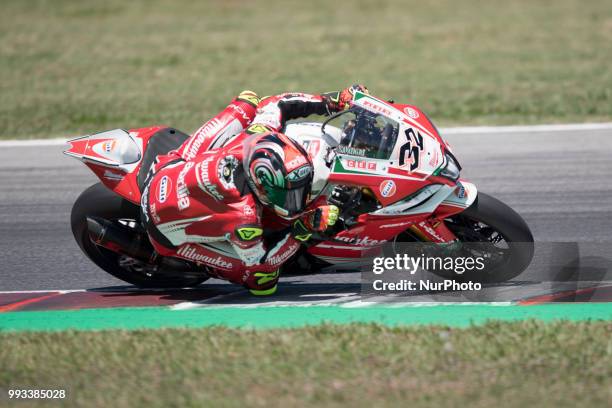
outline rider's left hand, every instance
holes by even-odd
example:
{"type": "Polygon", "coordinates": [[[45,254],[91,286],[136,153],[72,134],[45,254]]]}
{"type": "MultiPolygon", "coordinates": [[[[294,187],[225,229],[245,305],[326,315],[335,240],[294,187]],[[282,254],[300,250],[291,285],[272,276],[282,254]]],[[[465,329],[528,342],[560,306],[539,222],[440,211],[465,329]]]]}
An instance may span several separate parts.
{"type": "Polygon", "coordinates": [[[345,110],[350,107],[355,92],[358,91],[368,94],[370,94],[366,86],[361,84],[355,84],[341,91],[323,95],[326,100],[328,108],[332,112],[345,110]]]}
{"type": "Polygon", "coordinates": [[[355,84],[345,89],[340,92],[339,103],[339,109],[344,110],[348,108],[353,99],[354,94],[358,91],[364,93],[368,94],[369,92],[366,86],[361,84],[355,84]]]}
{"type": "Polygon", "coordinates": [[[339,213],[339,208],[334,205],[323,205],[318,207],[305,219],[305,223],[308,228],[313,231],[319,232],[323,232],[328,228],[334,225],[338,219],[339,213]]]}

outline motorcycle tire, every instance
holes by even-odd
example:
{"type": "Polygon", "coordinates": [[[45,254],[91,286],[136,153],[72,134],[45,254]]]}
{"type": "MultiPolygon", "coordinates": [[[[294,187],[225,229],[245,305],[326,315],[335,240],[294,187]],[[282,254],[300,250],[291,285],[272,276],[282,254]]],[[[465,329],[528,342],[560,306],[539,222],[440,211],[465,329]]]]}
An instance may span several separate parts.
{"type": "MultiPolygon", "coordinates": [[[[533,236],[527,224],[519,214],[501,201],[487,194],[479,192],[476,201],[463,212],[447,220],[447,226],[459,236],[456,226],[466,222],[488,226],[487,231],[493,231],[499,234],[508,247],[508,256],[502,264],[496,266],[485,274],[475,271],[467,272],[461,275],[461,280],[470,280],[485,283],[495,283],[504,282],[514,278],[523,272],[529,265],[534,255],[534,241],[533,236]]],[[[458,236],[464,242],[480,242],[477,237],[468,238],[458,236]]],[[[483,238],[481,242],[486,242],[483,238]]]]}
{"type": "Polygon", "coordinates": [[[99,217],[110,221],[127,220],[139,220],[139,207],[117,195],[100,183],[96,183],[85,190],[77,199],[72,209],[71,216],[71,226],[74,237],[81,250],[99,267],[116,278],[141,288],[173,288],[194,287],[205,281],[209,277],[195,276],[169,276],[163,273],[149,275],[128,269],[120,264],[121,255],[93,243],[88,235],[87,216],[99,217]]]}

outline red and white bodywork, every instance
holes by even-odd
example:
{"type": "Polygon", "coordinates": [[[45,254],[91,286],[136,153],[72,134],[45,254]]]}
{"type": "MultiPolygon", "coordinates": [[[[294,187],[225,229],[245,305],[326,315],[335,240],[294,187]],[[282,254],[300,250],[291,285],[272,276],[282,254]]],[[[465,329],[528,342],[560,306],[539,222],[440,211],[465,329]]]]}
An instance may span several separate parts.
{"type": "Polygon", "coordinates": [[[373,249],[388,241],[392,241],[397,235],[408,229],[426,241],[442,243],[454,241],[455,237],[441,220],[461,212],[471,205],[477,197],[477,187],[463,179],[454,180],[438,175],[439,170],[445,167],[451,150],[424,113],[414,106],[388,103],[366,94],[356,93],[354,105],[373,112],[383,114],[398,123],[400,127],[397,140],[388,159],[377,159],[360,156],[350,149],[331,149],[340,142],[341,130],[327,125],[323,136],[320,123],[307,123],[291,124],[286,127],[286,134],[304,144],[315,165],[314,189],[330,188],[334,185],[351,185],[368,189],[381,204],[380,208],[357,217],[358,222],[349,229],[338,233],[332,241],[323,242],[308,249],[311,254],[332,264],[351,263],[371,253],[373,249]],[[414,147],[416,137],[422,138],[416,162],[405,146],[414,147]],[[334,150],[331,166],[326,165],[330,160],[328,150],[334,150]]]}
{"type": "MultiPolygon", "coordinates": [[[[415,106],[389,103],[356,91],[352,105],[382,116],[397,124],[399,130],[388,157],[382,158],[365,157],[358,149],[347,148],[341,144],[342,130],[327,123],[323,130],[321,123],[306,122],[287,125],[284,133],[303,144],[315,166],[314,194],[324,197],[336,185],[357,186],[379,203],[372,211],[358,215],[355,223],[331,238],[308,248],[310,254],[326,262],[334,264],[352,263],[372,254],[384,243],[392,240],[399,234],[409,229],[423,240],[441,243],[453,242],[456,238],[442,220],[467,209],[477,197],[477,187],[466,181],[441,175],[441,170],[457,164],[448,146],[424,113],[415,106]]],[[[141,200],[137,177],[150,138],[165,126],[128,130],[117,129],[72,140],[71,146],[65,153],[81,160],[98,176],[102,183],[117,194],[136,204],[141,200]]],[[[230,245],[223,242],[198,243],[217,255],[216,262],[232,263],[239,259],[230,245]]]]}

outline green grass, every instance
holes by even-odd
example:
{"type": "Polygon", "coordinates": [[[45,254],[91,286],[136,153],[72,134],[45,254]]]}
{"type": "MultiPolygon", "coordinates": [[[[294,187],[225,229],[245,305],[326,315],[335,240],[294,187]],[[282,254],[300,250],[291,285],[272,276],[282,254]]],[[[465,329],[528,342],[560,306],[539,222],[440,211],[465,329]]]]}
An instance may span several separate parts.
{"type": "Polygon", "coordinates": [[[505,1],[403,1],[373,2],[364,0],[342,3],[319,0],[248,2],[234,0],[188,1],[132,1],[2,0],[0,18],[0,138],[69,136],[116,127],[135,127],[163,123],[191,131],[225,105],[232,96],[246,87],[265,95],[290,90],[313,92],[333,90],[357,81],[367,83],[374,94],[422,106],[440,125],[604,121],[612,118],[612,4],[609,0],[505,1]]]}
{"type": "Polygon", "coordinates": [[[612,326],[610,322],[548,323],[525,321],[510,323],[493,322],[464,329],[442,327],[392,328],[375,325],[323,326],[286,330],[255,331],[215,328],[189,330],[173,329],[161,330],[0,334],[0,389],[19,388],[64,388],[68,390],[67,405],[74,406],[280,406],[483,406],[608,406],[611,397],[610,380],[612,376],[612,326]]]}

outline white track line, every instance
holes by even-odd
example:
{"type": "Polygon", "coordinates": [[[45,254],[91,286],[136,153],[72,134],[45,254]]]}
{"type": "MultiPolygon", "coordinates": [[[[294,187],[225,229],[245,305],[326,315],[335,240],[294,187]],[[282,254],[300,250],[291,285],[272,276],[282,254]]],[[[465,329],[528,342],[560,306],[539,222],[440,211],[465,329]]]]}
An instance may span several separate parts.
{"type": "Polygon", "coordinates": [[[55,146],[66,145],[68,139],[60,138],[62,139],[57,138],[53,139],[41,139],[19,140],[4,140],[0,141],[0,147],[26,147],[49,146],[55,146]]]}
{"type": "MultiPolygon", "coordinates": [[[[63,293],[87,292],[100,293],[119,293],[123,292],[127,293],[142,292],[166,292],[174,289],[156,288],[139,288],[133,287],[119,288],[111,287],[101,288],[82,289],[59,289],[37,290],[20,290],[0,291],[0,295],[5,294],[15,294],[38,293],[56,292],[63,293]]],[[[179,289],[185,291],[197,290],[197,288],[184,288],[179,289]]]]}
{"type": "MultiPolygon", "coordinates": [[[[484,134],[507,133],[522,133],[545,132],[585,131],[590,130],[612,130],[612,122],[606,122],[602,123],[555,124],[508,126],[473,126],[442,128],[439,129],[442,135],[464,134],[484,134]]],[[[24,147],[47,146],[57,146],[66,144],[68,139],[60,138],[55,138],[51,139],[7,140],[0,140],[0,147],[24,147]]]]}
{"type": "Polygon", "coordinates": [[[545,132],[558,132],[577,131],[600,130],[612,130],[612,122],[606,123],[593,123],[571,124],[552,124],[538,125],[516,126],[485,126],[463,127],[441,128],[440,132],[443,136],[453,134],[478,134],[501,133],[522,133],[545,132]]]}
{"type": "Polygon", "coordinates": [[[0,291],[0,295],[5,294],[27,294],[56,292],[64,294],[67,293],[84,292],[88,291],[85,289],[67,290],[55,289],[51,289],[49,290],[28,290],[6,291],[0,291]]]}

